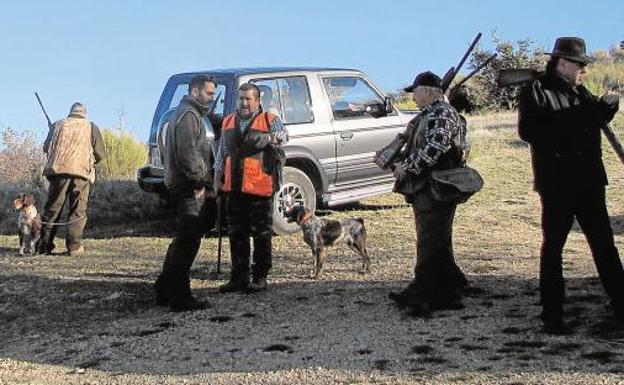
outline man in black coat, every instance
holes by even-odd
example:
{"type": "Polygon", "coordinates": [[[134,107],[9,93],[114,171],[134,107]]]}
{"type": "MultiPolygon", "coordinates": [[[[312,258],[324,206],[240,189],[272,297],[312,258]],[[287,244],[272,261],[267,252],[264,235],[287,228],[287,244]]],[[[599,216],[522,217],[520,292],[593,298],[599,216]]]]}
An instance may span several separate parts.
{"type": "Polygon", "coordinates": [[[540,272],[540,291],[543,310],[541,315],[546,333],[565,334],[571,332],[563,319],[564,284],[562,272],[562,251],[575,217],[588,241],[602,283],[611,300],[612,307],[618,317],[624,317],[624,271],[615,245],[605,201],[606,172],[602,161],[601,142],[601,127],[609,122],[618,110],[619,94],[611,91],[598,98],[589,92],[583,85],[587,64],[595,60],[586,54],[584,39],[573,37],[562,37],[557,40],[545,73],[522,89],[519,104],[519,137],[530,144],[534,176],[534,187],[541,197],[543,241],[541,249],[540,272]]]}
{"type": "Polygon", "coordinates": [[[164,141],[164,181],[168,191],[176,206],[176,220],[177,226],[174,238],[169,246],[163,265],[163,270],[155,284],[157,305],[170,306],[172,311],[200,310],[208,307],[208,303],[198,300],[191,295],[190,286],[190,270],[200,246],[203,235],[213,227],[216,213],[215,196],[213,189],[213,160],[212,149],[207,139],[204,117],[208,114],[217,84],[213,79],[203,75],[197,75],[190,80],[189,92],[182,100],[169,120],[164,141]]]}

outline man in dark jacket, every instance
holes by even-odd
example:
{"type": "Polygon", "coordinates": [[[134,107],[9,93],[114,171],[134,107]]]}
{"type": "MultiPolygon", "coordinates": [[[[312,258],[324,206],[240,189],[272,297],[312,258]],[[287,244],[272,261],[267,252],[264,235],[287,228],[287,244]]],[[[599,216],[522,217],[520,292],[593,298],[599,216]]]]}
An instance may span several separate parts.
{"type": "Polygon", "coordinates": [[[37,248],[39,253],[51,254],[55,247],[54,243],[57,227],[52,223],[58,223],[67,200],[69,207],[69,214],[67,220],[67,235],[65,240],[68,254],[73,255],[78,255],[84,252],[84,246],[82,242],[84,228],[87,220],[86,213],[90,187],[95,181],[95,166],[105,158],[105,147],[99,128],[92,122],[88,120],[86,107],[77,101],[71,107],[68,117],[58,121],[51,127],[43,147],[44,152],[48,155],[46,165],[43,172],[50,183],[48,191],[48,195],[42,219],[45,224],[37,248]]]}
{"type": "Polygon", "coordinates": [[[168,248],[162,271],[155,284],[158,305],[170,307],[172,311],[182,311],[203,309],[208,307],[208,303],[194,298],[190,290],[190,270],[200,246],[203,235],[213,227],[215,216],[215,202],[212,184],[213,177],[212,166],[213,162],[211,147],[207,140],[204,119],[209,111],[217,85],[213,79],[203,75],[198,75],[191,79],[189,86],[189,92],[182,100],[169,121],[164,144],[164,181],[171,197],[176,202],[176,214],[177,228],[174,238],[168,248]]]}
{"type": "Polygon", "coordinates": [[[618,110],[619,93],[608,92],[599,99],[590,93],[583,85],[587,64],[594,60],[586,54],[584,39],[575,37],[565,37],[557,39],[545,74],[522,89],[519,104],[519,137],[530,144],[534,176],[534,187],[541,197],[543,241],[541,249],[540,274],[540,291],[543,310],[541,315],[545,332],[557,334],[569,333],[570,329],[563,321],[564,284],[562,272],[562,250],[575,217],[585,234],[591,249],[601,281],[609,296],[616,315],[624,316],[624,271],[615,245],[605,201],[606,172],[602,161],[601,142],[601,127],[609,122],[618,110]]]}
{"type": "Polygon", "coordinates": [[[445,101],[440,78],[431,72],[424,72],[417,76],[412,86],[406,88],[405,92],[413,92],[413,98],[422,112],[410,124],[414,125],[405,152],[403,161],[395,165],[394,171],[396,179],[395,191],[404,194],[407,202],[413,205],[417,237],[417,253],[413,281],[400,293],[391,292],[389,296],[400,308],[409,307],[415,316],[437,309],[462,308],[461,300],[467,280],[455,261],[452,242],[452,227],[457,203],[438,202],[432,195],[428,184],[431,171],[461,167],[466,147],[466,126],[464,120],[451,105],[445,101]]]}

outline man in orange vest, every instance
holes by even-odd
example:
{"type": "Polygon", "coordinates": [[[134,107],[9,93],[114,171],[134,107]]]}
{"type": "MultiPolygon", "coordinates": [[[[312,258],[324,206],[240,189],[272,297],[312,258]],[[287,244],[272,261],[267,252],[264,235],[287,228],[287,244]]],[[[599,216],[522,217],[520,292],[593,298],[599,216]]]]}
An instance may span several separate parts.
{"type": "Polygon", "coordinates": [[[276,160],[276,148],[288,141],[288,133],[277,115],[262,110],[260,99],[260,89],[255,85],[248,82],[239,87],[238,110],[223,119],[222,134],[215,162],[215,173],[219,182],[215,188],[227,194],[226,208],[232,264],[230,280],[218,290],[223,293],[234,292],[259,292],[267,289],[267,276],[272,264],[272,227],[273,195],[279,187],[279,166],[276,160]],[[250,247],[250,235],[253,239],[253,259],[251,284],[249,279],[250,247]]]}

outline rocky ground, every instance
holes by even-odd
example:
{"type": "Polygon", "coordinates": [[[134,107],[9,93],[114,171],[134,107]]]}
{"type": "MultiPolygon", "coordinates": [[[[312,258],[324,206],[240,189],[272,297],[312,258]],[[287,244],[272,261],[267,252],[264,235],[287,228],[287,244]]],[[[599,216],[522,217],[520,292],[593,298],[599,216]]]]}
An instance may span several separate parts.
{"type": "MultiPolygon", "coordinates": [[[[166,224],[128,222],[117,226],[92,226],[87,233],[85,256],[17,256],[17,236],[0,236],[0,384],[468,384],[624,384],[624,326],[611,317],[583,234],[575,227],[566,245],[564,270],[567,278],[566,317],[575,330],[571,336],[549,336],[540,331],[538,295],[539,201],[531,189],[527,148],[512,133],[501,129],[477,132],[473,163],[487,180],[485,189],[458,210],[455,228],[455,249],[458,263],[467,274],[471,285],[462,310],[437,312],[423,319],[398,311],[387,298],[388,292],[408,284],[415,254],[414,229],[411,210],[398,195],[388,194],[342,210],[318,212],[331,217],[363,216],[369,233],[368,249],[373,259],[372,274],[359,275],[357,256],[346,248],[331,249],[321,280],[308,279],[311,257],[299,234],[274,238],[275,259],[268,292],[250,295],[215,293],[227,275],[228,245],[224,242],[224,277],[214,275],[216,238],[206,238],[192,272],[194,293],[211,301],[210,310],[177,314],[155,307],[151,284],[157,275],[169,240],[166,224]]],[[[624,226],[622,215],[624,168],[615,164],[611,153],[606,152],[611,180],[609,199],[616,242],[622,251],[624,226]]]]}

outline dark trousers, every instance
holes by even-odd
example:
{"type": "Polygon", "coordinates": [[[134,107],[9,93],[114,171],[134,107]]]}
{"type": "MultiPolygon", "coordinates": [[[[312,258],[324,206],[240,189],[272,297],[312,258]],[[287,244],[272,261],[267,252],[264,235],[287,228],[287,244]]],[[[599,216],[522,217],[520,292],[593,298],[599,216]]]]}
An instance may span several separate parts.
{"type": "Polygon", "coordinates": [[[467,283],[466,277],[456,263],[453,251],[452,238],[452,229],[457,204],[442,203],[434,200],[426,189],[413,196],[412,202],[416,228],[417,246],[417,254],[413,281],[408,288],[417,299],[432,304],[443,304],[461,299],[463,295],[463,289],[467,283]]]}
{"type": "Polygon", "coordinates": [[[228,230],[231,252],[232,265],[231,280],[238,282],[249,279],[250,247],[249,237],[253,237],[253,264],[251,268],[254,279],[265,278],[272,266],[272,217],[273,197],[262,197],[241,193],[230,193],[227,197],[227,202],[226,206],[227,212],[228,230]]]}
{"type": "MultiPolygon", "coordinates": [[[[74,251],[80,247],[83,234],[87,219],[86,213],[90,187],[90,183],[88,180],[76,177],[57,175],[48,177],[49,183],[48,195],[43,214],[42,221],[50,223],[57,223],[61,221],[61,216],[65,203],[68,202],[69,206],[69,215],[66,221],[70,223],[67,226],[66,246],[69,251],[74,251]]],[[[43,226],[41,238],[39,245],[40,252],[51,252],[54,247],[54,240],[58,226],[47,224],[43,226]]]]}
{"type": "Polygon", "coordinates": [[[624,295],[624,272],[614,240],[605,201],[605,188],[601,187],[580,191],[560,193],[541,193],[542,209],[542,221],[543,241],[541,249],[540,268],[540,288],[541,300],[545,316],[561,317],[564,297],[564,283],[562,271],[562,251],[575,217],[584,233],[588,242],[603,286],[616,306],[622,306],[624,295]]]}
{"type": "Polygon", "coordinates": [[[216,214],[216,204],[214,199],[196,199],[192,191],[187,194],[181,194],[175,197],[176,203],[176,228],[173,240],[169,245],[158,284],[165,288],[171,298],[184,298],[190,296],[190,270],[201,244],[202,237],[214,226],[216,214]]]}

